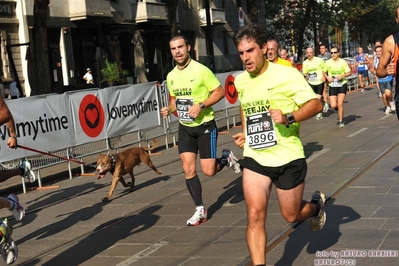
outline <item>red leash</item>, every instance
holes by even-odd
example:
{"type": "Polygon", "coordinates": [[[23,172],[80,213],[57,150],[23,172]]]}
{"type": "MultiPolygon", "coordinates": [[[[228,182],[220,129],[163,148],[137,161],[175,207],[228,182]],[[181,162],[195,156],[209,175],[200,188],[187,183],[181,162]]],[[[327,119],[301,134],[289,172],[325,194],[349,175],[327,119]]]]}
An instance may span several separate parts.
{"type": "Polygon", "coordinates": [[[65,157],[63,157],[48,153],[38,150],[24,146],[20,145],[17,145],[17,147],[27,150],[35,152],[42,154],[51,156],[61,159],[77,163],[82,164],[86,164],[86,163],[72,159],[69,159],[65,157]]]}

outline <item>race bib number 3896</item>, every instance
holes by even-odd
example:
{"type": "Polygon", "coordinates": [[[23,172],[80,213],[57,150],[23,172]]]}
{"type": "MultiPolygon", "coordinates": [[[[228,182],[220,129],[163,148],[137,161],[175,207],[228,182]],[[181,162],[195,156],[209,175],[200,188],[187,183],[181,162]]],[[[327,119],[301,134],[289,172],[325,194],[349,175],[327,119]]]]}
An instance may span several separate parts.
{"type": "Polygon", "coordinates": [[[249,116],[246,119],[247,134],[246,139],[248,145],[253,149],[260,150],[268,148],[277,145],[277,140],[274,123],[271,118],[269,112],[264,112],[266,113],[261,113],[249,116]]]}

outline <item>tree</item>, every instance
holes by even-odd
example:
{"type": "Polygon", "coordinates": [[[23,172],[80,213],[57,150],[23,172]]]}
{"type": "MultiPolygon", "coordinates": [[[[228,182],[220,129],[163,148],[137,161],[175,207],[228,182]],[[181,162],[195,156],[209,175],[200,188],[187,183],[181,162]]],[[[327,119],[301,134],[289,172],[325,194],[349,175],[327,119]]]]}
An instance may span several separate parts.
{"type": "Polygon", "coordinates": [[[35,59],[36,65],[32,69],[35,73],[37,79],[36,84],[37,87],[32,88],[32,95],[43,94],[51,92],[50,67],[49,66],[48,51],[47,28],[46,21],[47,23],[47,17],[48,7],[50,0],[34,0],[34,31],[33,29],[34,39],[33,52],[35,59]]]}
{"type": "MultiPolygon", "coordinates": [[[[395,12],[396,0],[383,0],[379,1],[371,0],[333,0],[327,1],[305,0],[266,0],[266,18],[270,25],[268,29],[269,33],[287,46],[293,46],[297,48],[298,52],[298,56],[301,56],[304,45],[310,45],[317,46],[316,40],[318,40],[318,31],[322,29],[344,29],[346,21],[349,26],[350,38],[357,41],[367,48],[367,44],[372,43],[377,39],[385,40],[385,37],[395,32],[395,12]]],[[[335,31],[331,31],[329,35],[334,35],[335,31]]]]}
{"type": "Polygon", "coordinates": [[[176,34],[177,34],[178,30],[177,23],[177,14],[178,0],[165,0],[165,2],[167,9],[168,22],[170,30],[171,37],[176,34]]]}

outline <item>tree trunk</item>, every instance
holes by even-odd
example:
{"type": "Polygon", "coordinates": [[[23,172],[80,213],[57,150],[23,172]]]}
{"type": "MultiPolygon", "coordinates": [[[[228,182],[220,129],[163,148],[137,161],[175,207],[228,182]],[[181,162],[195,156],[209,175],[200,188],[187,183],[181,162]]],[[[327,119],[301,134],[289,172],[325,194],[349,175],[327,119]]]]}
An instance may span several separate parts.
{"type": "Polygon", "coordinates": [[[43,94],[50,93],[51,91],[50,69],[49,64],[48,46],[47,33],[47,27],[46,23],[47,19],[47,14],[49,2],[51,0],[35,0],[34,3],[34,46],[36,61],[36,66],[37,88],[32,88],[32,94],[43,94]]]}
{"type": "Polygon", "coordinates": [[[177,22],[177,12],[178,0],[167,0],[165,1],[166,5],[168,14],[167,13],[168,18],[168,22],[170,30],[171,37],[178,33],[177,22]]]}

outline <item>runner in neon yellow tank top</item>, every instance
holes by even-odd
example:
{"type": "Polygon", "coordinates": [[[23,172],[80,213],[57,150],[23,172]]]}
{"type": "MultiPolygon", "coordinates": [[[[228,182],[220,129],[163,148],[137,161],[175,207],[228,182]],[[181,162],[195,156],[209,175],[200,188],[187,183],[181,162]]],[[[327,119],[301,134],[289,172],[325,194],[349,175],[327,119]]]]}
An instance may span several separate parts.
{"type": "MultiPolygon", "coordinates": [[[[315,57],[314,50],[311,46],[306,49],[306,53],[307,59],[303,63],[302,72],[308,82],[317,96],[319,100],[321,100],[324,88],[325,78],[323,74],[325,70],[325,65],[324,60],[318,57],[315,57]]],[[[324,113],[328,111],[328,104],[325,102],[323,105],[323,111],[324,113]]],[[[319,120],[323,118],[322,112],[316,115],[315,120],[319,120]]]]}
{"type": "Polygon", "coordinates": [[[295,69],[271,63],[266,58],[267,46],[266,42],[267,38],[263,30],[256,24],[249,24],[239,29],[232,37],[246,70],[235,78],[235,84],[241,104],[241,119],[243,132],[233,135],[236,145],[244,149],[244,159],[238,161],[243,169],[243,188],[247,211],[247,223],[246,238],[253,265],[266,265],[266,251],[267,241],[265,229],[269,196],[273,185],[275,185],[282,215],[287,222],[292,223],[310,218],[311,230],[318,231],[323,227],[326,217],[324,210],[325,195],[319,191],[314,192],[310,203],[302,200],[307,167],[302,145],[299,136],[299,122],[309,118],[321,111],[322,105],[300,72],[295,69]]]}
{"type": "Polygon", "coordinates": [[[176,101],[184,100],[184,106],[177,110],[180,122],[186,126],[191,127],[195,127],[200,125],[205,122],[208,122],[214,119],[214,111],[210,105],[199,112],[198,116],[193,119],[187,115],[187,113],[184,107],[193,106],[205,101],[213,91],[221,86],[220,83],[213,72],[203,65],[191,59],[189,63],[185,68],[181,70],[176,67],[167,75],[167,83],[171,97],[176,97],[176,101]],[[191,74],[195,72],[195,75],[191,74]]]}
{"type": "Polygon", "coordinates": [[[328,82],[329,88],[329,93],[330,105],[332,109],[338,109],[339,122],[338,123],[339,128],[345,128],[345,122],[343,121],[344,109],[344,102],[347,91],[347,77],[351,75],[351,70],[347,62],[339,57],[339,48],[334,46],[331,49],[332,58],[326,62],[326,70],[324,75],[328,82]]]}
{"type": "Polygon", "coordinates": [[[201,64],[192,60],[189,54],[191,47],[186,38],[179,34],[172,37],[169,42],[170,50],[174,60],[177,66],[167,75],[167,84],[171,97],[168,105],[160,109],[161,115],[165,118],[176,110],[179,116],[178,148],[183,167],[186,185],[195,205],[196,209],[194,215],[186,221],[188,226],[197,226],[207,220],[207,211],[204,207],[202,196],[202,187],[196,169],[196,164],[197,154],[199,153],[202,172],[208,176],[212,176],[220,171],[226,166],[233,167],[237,174],[240,170],[237,160],[231,151],[227,149],[222,150],[222,158],[216,158],[217,152],[217,140],[218,132],[216,123],[214,117],[212,106],[224,97],[224,91],[216,77],[208,68],[201,64]]]}

